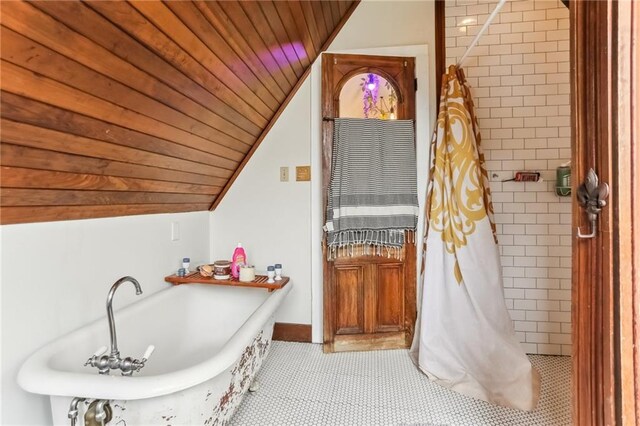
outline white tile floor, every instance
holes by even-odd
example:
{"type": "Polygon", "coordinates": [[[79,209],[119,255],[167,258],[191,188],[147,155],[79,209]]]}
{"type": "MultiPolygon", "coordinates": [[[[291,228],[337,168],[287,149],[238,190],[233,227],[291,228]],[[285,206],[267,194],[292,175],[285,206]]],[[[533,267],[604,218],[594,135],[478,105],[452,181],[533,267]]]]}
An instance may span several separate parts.
{"type": "Polygon", "coordinates": [[[538,408],[530,413],[499,407],[458,394],[431,382],[414,367],[406,350],[396,350],[331,354],[323,354],[321,345],[279,342],[275,341],[258,377],[260,387],[257,392],[248,394],[232,420],[233,425],[525,425],[567,425],[571,424],[570,379],[571,363],[569,357],[531,355],[531,360],[542,374],[542,392],[538,408]]]}

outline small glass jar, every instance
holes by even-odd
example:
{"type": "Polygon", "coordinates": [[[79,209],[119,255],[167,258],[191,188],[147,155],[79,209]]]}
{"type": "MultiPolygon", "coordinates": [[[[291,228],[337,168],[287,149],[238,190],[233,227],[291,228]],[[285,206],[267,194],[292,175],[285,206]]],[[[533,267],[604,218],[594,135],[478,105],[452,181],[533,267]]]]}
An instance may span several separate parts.
{"type": "Polygon", "coordinates": [[[282,280],[282,264],[275,264],[275,268],[274,266],[276,277],[275,275],[275,280],[278,281],[282,280]]]}
{"type": "Polygon", "coordinates": [[[275,278],[275,270],[274,266],[268,266],[267,269],[267,274],[268,278],[267,283],[275,283],[274,276],[275,278]]]}

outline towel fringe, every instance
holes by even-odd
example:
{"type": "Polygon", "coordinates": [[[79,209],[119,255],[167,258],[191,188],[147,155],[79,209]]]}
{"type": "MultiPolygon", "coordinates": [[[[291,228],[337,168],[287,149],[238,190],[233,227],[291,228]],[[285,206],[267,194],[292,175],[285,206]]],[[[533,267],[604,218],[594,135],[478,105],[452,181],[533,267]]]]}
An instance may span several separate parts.
{"type": "Polygon", "coordinates": [[[405,244],[411,244],[416,245],[415,230],[369,230],[355,231],[351,230],[335,233],[333,241],[327,242],[327,260],[332,261],[339,258],[365,256],[377,256],[391,258],[403,261],[405,256],[405,244]]]}

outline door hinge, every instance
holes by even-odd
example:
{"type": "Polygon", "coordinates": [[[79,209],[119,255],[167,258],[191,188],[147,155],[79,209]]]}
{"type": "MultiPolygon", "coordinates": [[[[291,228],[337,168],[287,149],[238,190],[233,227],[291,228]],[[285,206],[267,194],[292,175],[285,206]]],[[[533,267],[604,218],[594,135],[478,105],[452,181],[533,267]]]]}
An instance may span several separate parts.
{"type": "Polygon", "coordinates": [[[416,78],[414,78],[414,91],[418,92],[417,91],[418,89],[418,79],[416,78]]]}

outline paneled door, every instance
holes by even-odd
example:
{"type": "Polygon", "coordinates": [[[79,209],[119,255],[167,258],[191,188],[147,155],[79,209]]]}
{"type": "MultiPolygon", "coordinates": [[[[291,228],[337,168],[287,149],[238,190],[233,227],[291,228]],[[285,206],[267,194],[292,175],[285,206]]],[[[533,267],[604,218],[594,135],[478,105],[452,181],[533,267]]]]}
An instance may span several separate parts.
{"type": "MultiPolygon", "coordinates": [[[[324,268],[324,351],[330,352],[400,348],[410,347],[416,315],[416,253],[413,238],[408,238],[409,243],[405,244],[403,260],[369,255],[339,257],[332,261],[327,260],[325,245],[324,268]]],[[[368,111],[378,109],[377,113],[384,118],[415,119],[415,58],[378,56],[323,54],[322,98],[323,110],[323,175],[324,207],[329,183],[333,138],[333,119],[339,117],[354,117],[362,113],[364,86],[374,81],[380,91],[375,93],[382,99],[368,111]],[[345,99],[355,99],[355,107],[345,103],[345,99]]]]}

